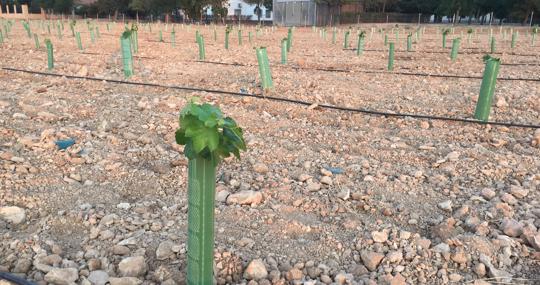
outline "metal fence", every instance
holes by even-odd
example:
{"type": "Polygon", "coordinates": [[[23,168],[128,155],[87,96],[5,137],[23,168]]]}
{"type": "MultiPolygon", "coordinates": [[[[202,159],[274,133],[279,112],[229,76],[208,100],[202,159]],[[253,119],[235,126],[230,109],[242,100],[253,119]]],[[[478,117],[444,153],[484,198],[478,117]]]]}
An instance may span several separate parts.
{"type": "Polygon", "coordinates": [[[273,9],[274,16],[273,17],[274,24],[285,26],[310,26],[315,25],[319,26],[330,25],[337,22],[336,12],[337,8],[330,7],[326,4],[318,4],[311,0],[274,0],[273,9]]]}
{"type": "Polygon", "coordinates": [[[308,0],[286,1],[274,0],[273,8],[274,16],[274,24],[285,26],[295,26],[310,25],[314,25],[314,11],[317,5],[313,2],[308,0]]]}

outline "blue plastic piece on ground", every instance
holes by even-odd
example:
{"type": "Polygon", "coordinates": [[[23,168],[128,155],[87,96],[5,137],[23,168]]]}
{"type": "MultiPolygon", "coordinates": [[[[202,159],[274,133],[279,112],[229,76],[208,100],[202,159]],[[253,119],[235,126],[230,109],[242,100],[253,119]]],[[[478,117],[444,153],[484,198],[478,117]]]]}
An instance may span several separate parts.
{"type": "Polygon", "coordinates": [[[75,144],[75,140],[73,139],[67,139],[65,140],[59,140],[55,142],[55,143],[60,150],[64,150],[75,144]]]}
{"type": "Polygon", "coordinates": [[[331,174],[340,174],[344,173],[344,170],[342,168],[326,167],[324,168],[331,172],[333,173],[331,174]]]}

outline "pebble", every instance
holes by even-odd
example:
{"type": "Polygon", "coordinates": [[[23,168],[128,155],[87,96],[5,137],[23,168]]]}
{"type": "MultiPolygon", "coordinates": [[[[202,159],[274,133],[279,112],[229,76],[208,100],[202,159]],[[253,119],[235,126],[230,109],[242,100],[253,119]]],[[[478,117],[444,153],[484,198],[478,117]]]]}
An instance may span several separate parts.
{"type": "Polygon", "coordinates": [[[123,277],[119,278],[111,277],[109,280],[110,285],[139,285],[143,283],[142,281],[137,278],[133,277],[123,277]]]}
{"type": "Polygon", "coordinates": [[[29,259],[23,258],[19,258],[21,259],[18,259],[16,264],[12,271],[14,273],[27,273],[30,269],[32,265],[32,261],[29,259]]]}
{"type": "Polygon", "coordinates": [[[222,190],[222,191],[217,192],[216,197],[216,201],[223,203],[225,203],[230,194],[230,192],[226,190],[222,190]]]}
{"type": "Polygon", "coordinates": [[[104,271],[99,270],[97,271],[91,271],[88,277],[88,281],[89,281],[94,285],[105,285],[109,280],[109,275],[108,273],[104,271]]]}
{"type": "Polygon", "coordinates": [[[268,172],[269,170],[268,166],[266,164],[262,163],[255,163],[257,164],[253,165],[253,168],[256,173],[264,174],[268,172]]]}
{"type": "Polygon", "coordinates": [[[131,207],[130,203],[124,203],[126,202],[117,204],[117,207],[118,209],[129,210],[131,207]]]}
{"type": "Polygon", "coordinates": [[[441,243],[433,247],[433,251],[441,253],[449,253],[450,251],[451,250],[449,245],[445,243],[441,243]]]}
{"type": "Polygon", "coordinates": [[[348,188],[344,188],[346,189],[342,189],[339,193],[338,191],[337,197],[341,199],[341,200],[348,201],[346,200],[350,199],[350,190],[348,188]]]}
{"type": "Polygon", "coordinates": [[[15,225],[19,224],[25,221],[26,217],[26,213],[24,209],[19,207],[13,206],[8,206],[4,207],[0,207],[0,219],[2,219],[6,221],[15,225]]]}
{"type": "Polygon", "coordinates": [[[118,255],[128,255],[130,253],[130,249],[128,247],[120,245],[114,245],[112,249],[113,254],[118,255]]]}
{"type": "Polygon", "coordinates": [[[400,263],[403,259],[403,253],[400,251],[390,251],[386,256],[386,260],[391,263],[400,263]]]}
{"type": "Polygon", "coordinates": [[[365,266],[371,271],[375,271],[380,263],[384,257],[385,256],[381,254],[376,252],[368,251],[362,251],[361,254],[361,258],[365,266]]]}
{"type": "Polygon", "coordinates": [[[380,243],[383,243],[387,241],[388,239],[388,234],[384,231],[373,231],[371,234],[373,241],[380,243]]]}
{"type": "Polygon", "coordinates": [[[477,276],[481,278],[485,276],[486,274],[486,268],[484,264],[482,263],[477,263],[474,268],[474,272],[478,275],[477,276]]]}
{"type": "Polygon", "coordinates": [[[467,257],[467,255],[461,250],[459,250],[453,254],[451,258],[454,262],[461,264],[466,264],[468,260],[467,257]]]}
{"type": "Polygon", "coordinates": [[[510,191],[511,194],[515,197],[519,199],[521,199],[525,198],[529,194],[529,190],[525,189],[521,187],[515,186],[511,186],[510,191]]]}
{"type": "Polygon", "coordinates": [[[450,200],[446,200],[446,201],[439,203],[438,206],[440,209],[450,212],[452,211],[452,201],[450,200]]]}
{"type": "Polygon", "coordinates": [[[501,195],[501,200],[505,202],[510,205],[514,205],[517,204],[518,201],[517,200],[514,196],[508,193],[503,193],[505,194],[501,195]]]}
{"type": "Polygon", "coordinates": [[[58,285],[70,285],[76,281],[79,277],[78,270],[74,268],[54,268],[48,272],[44,277],[44,280],[50,283],[58,285]]]}
{"type": "Polygon", "coordinates": [[[286,274],[286,279],[290,281],[297,280],[301,280],[303,275],[302,271],[296,268],[291,268],[286,274]]]}
{"type": "Polygon", "coordinates": [[[262,193],[258,191],[249,190],[246,190],[231,194],[230,194],[226,200],[228,204],[252,205],[256,205],[261,203],[263,199],[263,197],[262,193]]]}
{"type": "Polygon", "coordinates": [[[141,276],[145,274],[147,270],[147,266],[145,262],[144,257],[140,256],[134,256],[136,257],[131,257],[125,258],[119,263],[118,268],[120,275],[124,277],[136,277],[141,276]]]}
{"type": "Polygon", "coordinates": [[[331,185],[333,184],[332,178],[328,176],[325,176],[321,177],[320,181],[322,184],[331,185]]]}
{"type": "Polygon", "coordinates": [[[263,259],[255,259],[250,262],[244,272],[244,277],[248,280],[257,280],[264,279],[268,276],[268,272],[266,267],[262,260],[263,259]]]}
{"type": "Polygon", "coordinates": [[[482,197],[486,198],[484,199],[490,200],[496,196],[496,193],[493,189],[489,188],[484,188],[481,193],[482,197]]]}
{"type": "Polygon", "coordinates": [[[456,273],[451,273],[453,274],[448,275],[449,280],[452,282],[459,282],[462,278],[462,276],[461,275],[456,273]]]}
{"type": "Polygon", "coordinates": [[[164,260],[174,256],[175,254],[172,248],[176,245],[171,241],[168,240],[166,241],[161,242],[156,250],[156,259],[160,260],[164,260]]]}
{"type": "Polygon", "coordinates": [[[308,191],[313,192],[319,191],[321,189],[321,185],[320,183],[312,182],[310,183],[308,183],[306,188],[307,188],[308,191]]]}
{"type": "Polygon", "coordinates": [[[517,221],[513,219],[504,218],[502,222],[500,228],[505,234],[511,237],[519,237],[523,232],[523,224],[522,224],[517,221]]]}

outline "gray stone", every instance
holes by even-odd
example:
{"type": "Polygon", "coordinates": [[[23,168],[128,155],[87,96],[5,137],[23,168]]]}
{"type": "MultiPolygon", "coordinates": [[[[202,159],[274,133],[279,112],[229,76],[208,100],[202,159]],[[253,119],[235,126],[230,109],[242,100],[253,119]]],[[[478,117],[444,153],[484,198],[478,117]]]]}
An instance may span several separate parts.
{"type": "Polygon", "coordinates": [[[517,221],[513,219],[504,218],[502,222],[500,228],[505,234],[511,237],[519,237],[523,232],[523,225],[517,221]]]}
{"type": "Polygon", "coordinates": [[[447,201],[442,202],[438,204],[438,207],[443,210],[450,212],[452,211],[452,202],[451,200],[447,200],[447,201]]]}
{"type": "Polygon", "coordinates": [[[96,270],[98,271],[93,271],[89,273],[88,280],[94,285],[104,285],[108,282],[109,278],[109,276],[107,272],[100,270],[96,270]]]}
{"type": "Polygon", "coordinates": [[[159,260],[164,260],[175,255],[172,249],[173,248],[175,244],[171,241],[167,240],[160,243],[156,251],[156,258],[159,260]]]}

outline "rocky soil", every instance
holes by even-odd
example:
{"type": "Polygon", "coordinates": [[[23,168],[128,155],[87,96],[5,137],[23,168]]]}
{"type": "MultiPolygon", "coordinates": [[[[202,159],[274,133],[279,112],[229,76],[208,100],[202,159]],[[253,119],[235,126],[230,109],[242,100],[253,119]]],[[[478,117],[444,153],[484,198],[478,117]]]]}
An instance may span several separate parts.
{"type": "MultiPolygon", "coordinates": [[[[0,70],[0,271],[9,272],[39,284],[185,284],[187,220],[187,164],[182,148],[173,142],[179,110],[193,95],[218,105],[243,126],[248,147],[240,162],[229,158],[218,168],[216,205],[215,277],[218,284],[540,284],[540,130],[431,120],[374,116],[226,95],[53,77],[0,70]],[[57,142],[72,138],[76,144],[60,150],[57,142]]],[[[223,27],[218,27],[218,42],[214,41],[211,27],[199,27],[207,42],[207,60],[216,62],[241,63],[244,67],[196,62],[195,26],[176,26],[176,48],[168,42],[172,26],[154,24],[151,31],[145,26],[140,26],[138,56],[132,81],[256,93],[260,90],[253,46],[268,45],[275,87],[272,96],[375,110],[471,118],[481,81],[477,79],[452,79],[363,73],[370,70],[384,71],[387,58],[379,28],[392,29],[387,26],[364,26],[369,38],[363,57],[343,48],[343,26],[335,45],[310,28],[295,29],[289,67],[279,66],[279,42],[286,34],[286,29],[264,29],[258,37],[253,27],[245,28],[242,47],[231,37],[231,49],[222,48],[223,27]],[[166,35],[164,44],[156,41],[159,29],[166,35]],[[351,72],[321,71],[313,68],[346,69],[351,72]],[[251,30],[254,43],[249,43],[247,33],[251,30]]],[[[99,24],[101,37],[92,45],[84,21],[76,25],[82,33],[85,51],[79,52],[67,26],[62,40],[52,36],[56,60],[55,73],[123,80],[118,37],[124,26],[99,24]]],[[[481,76],[483,67],[481,58],[488,48],[488,29],[484,27],[468,48],[465,40],[458,62],[452,64],[440,45],[440,27],[429,25],[412,53],[404,52],[406,35],[413,27],[401,26],[395,70],[481,76]]],[[[492,120],[540,124],[540,83],[532,81],[498,81],[492,120]]],[[[513,52],[509,47],[509,36],[495,29],[503,64],[500,77],[538,78],[540,47],[531,47],[524,28],[520,30],[520,43],[513,52]]],[[[1,66],[46,72],[45,48],[37,50],[18,22],[1,48],[1,66]]],[[[35,21],[31,28],[43,39],[48,33],[35,21]]],[[[464,32],[458,28],[449,39],[464,32]]]]}

